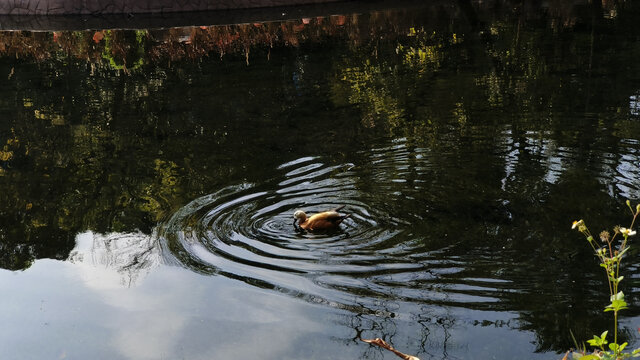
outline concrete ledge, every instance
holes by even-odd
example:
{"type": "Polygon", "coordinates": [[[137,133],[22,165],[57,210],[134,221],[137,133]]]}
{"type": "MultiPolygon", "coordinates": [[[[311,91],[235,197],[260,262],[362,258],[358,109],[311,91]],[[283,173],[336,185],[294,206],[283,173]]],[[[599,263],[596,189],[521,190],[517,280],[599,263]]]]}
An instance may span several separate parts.
{"type": "MultiPolygon", "coordinates": [[[[397,8],[425,7],[424,2],[420,0],[367,0],[365,1],[349,1],[318,3],[297,6],[275,7],[270,7],[208,11],[176,12],[137,14],[120,14],[64,15],[0,15],[0,30],[52,31],[100,29],[153,29],[188,26],[237,24],[258,22],[281,21],[340,14],[368,13],[374,11],[397,8]]],[[[442,4],[447,0],[432,0],[431,4],[442,4]]],[[[82,0],[86,1],[98,1],[96,0],[82,0]]]]}
{"type": "Polygon", "coordinates": [[[243,9],[303,5],[335,2],[340,0],[0,0],[0,15],[79,15],[132,14],[158,14],[178,12],[207,11],[230,9],[243,9]]]}

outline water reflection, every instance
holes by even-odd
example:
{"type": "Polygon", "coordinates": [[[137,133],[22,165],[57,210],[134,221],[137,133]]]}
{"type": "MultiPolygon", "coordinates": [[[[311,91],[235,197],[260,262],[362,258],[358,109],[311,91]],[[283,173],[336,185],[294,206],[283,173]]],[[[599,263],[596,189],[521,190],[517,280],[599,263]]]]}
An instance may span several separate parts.
{"type": "Polygon", "coordinates": [[[159,245],[155,236],[147,235],[139,232],[126,234],[114,233],[104,235],[88,232],[77,235],[75,248],[70,253],[68,261],[86,269],[83,273],[88,277],[87,282],[98,284],[102,287],[112,288],[117,287],[130,287],[141,281],[156,267],[160,264],[162,258],[159,245]],[[95,271],[92,269],[101,269],[95,271]]]}
{"type": "MultiPolygon", "coordinates": [[[[0,272],[3,290],[14,295],[0,299],[0,305],[5,309],[0,316],[4,325],[0,331],[0,345],[7,350],[4,357],[11,360],[30,358],[93,358],[96,354],[111,359],[212,358],[240,356],[244,358],[281,359],[293,349],[300,349],[300,354],[318,353],[337,358],[342,355],[359,359],[359,348],[334,349],[325,341],[313,341],[326,338],[330,335],[321,325],[326,312],[284,296],[267,293],[251,288],[238,287],[236,283],[220,277],[203,279],[178,267],[159,266],[134,288],[122,288],[112,269],[50,260],[38,261],[28,272],[13,273],[0,272]],[[272,336],[275,329],[280,336],[272,336]]],[[[337,334],[346,330],[332,332],[337,334]]]]}
{"type": "MultiPolygon", "coordinates": [[[[462,245],[464,237],[448,239],[457,232],[436,225],[449,208],[435,201],[438,190],[447,191],[433,176],[435,170],[431,164],[435,155],[425,148],[409,148],[406,140],[399,140],[387,147],[375,149],[364,154],[366,166],[353,164],[327,165],[317,158],[305,157],[280,166],[281,176],[257,185],[234,186],[200,198],[181,209],[165,224],[161,226],[160,236],[180,263],[198,272],[223,275],[265,288],[273,289],[333,306],[393,317],[395,312],[377,308],[378,301],[399,301],[421,304],[447,304],[479,309],[494,309],[503,292],[513,290],[514,284],[500,277],[470,278],[466,274],[469,264],[458,255],[447,255],[453,247],[462,245]],[[312,212],[344,204],[352,216],[343,223],[341,231],[329,234],[297,234],[291,225],[293,212],[301,207],[312,212]],[[350,305],[355,297],[359,298],[357,307],[350,305]]],[[[511,214],[504,206],[493,209],[489,205],[479,220],[490,226],[511,223],[511,214]]],[[[486,266],[495,265],[495,260],[487,257],[486,266]]],[[[450,217],[446,221],[455,226],[450,217]]]]}
{"type": "MultiPolygon", "coordinates": [[[[188,359],[177,347],[215,358],[210,339],[224,339],[227,353],[240,349],[260,358],[258,349],[234,341],[248,331],[262,339],[277,328],[295,339],[281,342],[286,356],[273,344],[268,358],[323,358],[321,349],[345,343],[325,358],[381,357],[360,347],[357,337],[387,336],[396,347],[426,357],[493,358],[497,352],[512,355],[511,341],[529,358],[534,351],[562,351],[572,345],[569,329],[581,340],[607,327],[599,287],[604,280],[583,244],[567,228],[576,217],[592,217],[602,227],[621,222],[623,200],[640,197],[637,115],[633,111],[638,90],[636,2],[535,4],[533,10],[490,2],[452,5],[266,23],[132,31],[99,29],[86,32],[0,33],[0,75],[7,77],[0,87],[0,179],[0,267],[24,272],[0,274],[18,300],[5,299],[1,307],[17,309],[15,315],[6,314],[25,339],[39,326],[38,300],[48,296],[108,316],[91,318],[95,334],[107,333],[126,349],[113,357],[141,358],[145,347],[188,359]],[[324,235],[297,235],[291,228],[293,210],[318,211],[344,203],[353,214],[338,233],[324,235]],[[158,329],[147,337],[133,336],[150,320],[158,329]],[[298,352],[303,342],[316,345],[313,355],[298,352]],[[25,313],[36,314],[27,327],[19,324],[25,313]],[[223,336],[210,328],[234,329],[223,336]],[[157,338],[172,338],[175,342],[158,344],[157,338]],[[38,293],[39,283],[52,283],[38,293]]],[[[61,335],[84,315],[65,309],[57,319],[61,335]]],[[[637,303],[637,262],[629,256],[629,300],[637,303]]],[[[84,350],[107,351],[98,339],[92,338],[84,350]]],[[[0,339],[10,345],[18,337],[6,330],[0,339]]],[[[633,316],[625,333],[633,341],[633,316]]],[[[49,344],[58,342],[51,334],[44,334],[49,344]]]]}

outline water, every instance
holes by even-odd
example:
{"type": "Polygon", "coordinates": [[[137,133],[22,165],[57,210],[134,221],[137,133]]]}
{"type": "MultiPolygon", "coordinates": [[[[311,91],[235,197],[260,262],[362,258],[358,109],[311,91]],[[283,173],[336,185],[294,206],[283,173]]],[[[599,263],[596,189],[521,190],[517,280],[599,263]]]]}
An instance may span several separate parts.
{"type": "MultiPolygon", "coordinates": [[[[325,8],[284,21],[253,20],[247,24],[127,30],[0,32],[0,167],[0,285],[6,295],[0,301],[0,345],[8,359],[79,358],[130,359],[392,359],[396,356],[360,342],[359,338],[384,338],[399,350],[426,359],[558,358],[573,345],[570,332],[583,341],[611,327],[610,317],[601,310],[607,302],[606,280],[582,237],[569,229],[572,221],[583,217],[594,231],[628,222],[624,201],[640,202],[640,140],[637,5],[626,1],[597,8],[590,3],[523,7],[462,2],[397,8],[382,4],[335,14],[325,8]],[[299,234],[292,227],[294,210],[320,211],[341,205],[352,215],[335,233],[299,234]]],[[[621,336],[637,347],[638,260],[634,247],[626,258],[623,288],[631,307],[623,313],[621,336]]]]}

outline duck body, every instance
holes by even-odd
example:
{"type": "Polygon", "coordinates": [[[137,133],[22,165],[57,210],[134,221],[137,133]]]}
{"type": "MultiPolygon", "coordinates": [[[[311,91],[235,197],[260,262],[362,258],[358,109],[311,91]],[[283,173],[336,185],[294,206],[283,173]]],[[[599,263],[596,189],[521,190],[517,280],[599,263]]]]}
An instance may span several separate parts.
{"type": "Polygon", "coordinates": [[[350,216],[350,214],[342,214],[337,211],[341,210],[344,206],[344,205],[335,209],[318,213],[308,217],[304,211],[299,210],[294,213],[294,227],[311,232],[320,231],[326,231],[336,229],[342,221],[350,216]]]}

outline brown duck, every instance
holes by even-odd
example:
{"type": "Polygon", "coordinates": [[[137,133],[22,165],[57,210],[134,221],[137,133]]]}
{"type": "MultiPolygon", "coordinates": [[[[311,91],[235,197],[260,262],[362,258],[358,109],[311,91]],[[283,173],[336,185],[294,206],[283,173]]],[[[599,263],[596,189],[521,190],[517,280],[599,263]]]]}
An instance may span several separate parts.
{"type": "Polygon", "coordinates": [[[294,213],[294,227],[299,231],[304,230],[313,232],[316,231],[324,231],[336,229],[342,221],[350,216],[352,214],[340,214],[338,211],[345,207],[343,206],[327,211],[315,214],[307,218],[305,211],[299,210],[294,213]]]}

